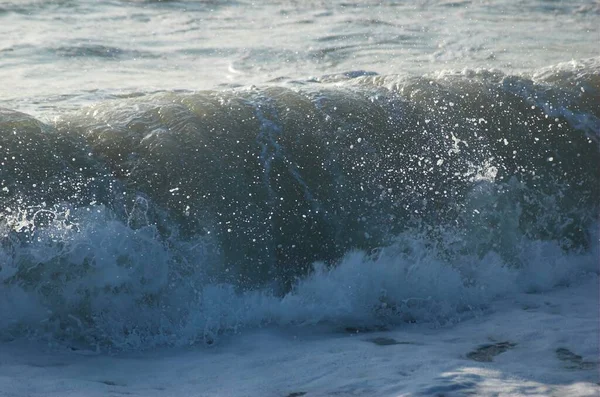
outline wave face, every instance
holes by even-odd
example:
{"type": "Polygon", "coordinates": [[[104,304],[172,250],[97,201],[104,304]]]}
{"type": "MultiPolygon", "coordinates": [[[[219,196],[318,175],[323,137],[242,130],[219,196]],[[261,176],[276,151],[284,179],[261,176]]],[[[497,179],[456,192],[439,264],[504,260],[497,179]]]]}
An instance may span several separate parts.
{"type": "Polygon", "coordinates": [[[0,171],[0,310],[0,335],[6,338],[25,336],[122,349],[214,341],[218,334],[249,326],[328,323],[337,326],[377,327],[404,322],[448,323],[483,310],[492,299],[519,291],[536,291],[575,281],[583,273],[596,272],[598,211],[600,192],[600,63],[593,59],[546,68],[529,77],[505,75],[496,71],[476,70],[409,78],[356,72],[275,86],[206,92],[165,92],[113,100],[58,117],[52,126],[16,111],[0,110],[0,144],[4,154],[0,171]]]}

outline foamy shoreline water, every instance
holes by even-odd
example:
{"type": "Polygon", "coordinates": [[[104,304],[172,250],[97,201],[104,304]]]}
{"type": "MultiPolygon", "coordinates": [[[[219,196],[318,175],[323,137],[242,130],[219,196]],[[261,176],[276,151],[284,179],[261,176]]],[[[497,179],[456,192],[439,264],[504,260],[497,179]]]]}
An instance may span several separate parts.
{"type": "Polygon", "coordinates": [[[543,294],[521,294],[496,302],[490,312],[456,326],[437,329],[415,325],[372,333],[308,328],[266,329],[245,332],[211,347],[189,347],[157,350],[152,352],[108,355],[88,350],[68,350],[36,344],[25,346],[22,342],[4,343],[0,352],[0,396],[103,396],[111,394],[124,394],[136,396],[308,396],[435,396],[441,394],[455,396],[477,395],[482,396],[508,395],[515,396],[596,396],[599,390],[597,373],[598,331],[597,300],[590,298],[598,294],[598,282],[596,278],[576,288],[562,288],[543,294]]]}

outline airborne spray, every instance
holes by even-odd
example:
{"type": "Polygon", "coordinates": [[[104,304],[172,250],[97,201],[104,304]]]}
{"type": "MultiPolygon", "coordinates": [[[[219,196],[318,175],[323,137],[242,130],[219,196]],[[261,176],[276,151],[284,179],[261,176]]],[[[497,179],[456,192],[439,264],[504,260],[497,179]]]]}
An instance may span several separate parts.
{"type": "Polygon", "coordinates": [[[0,335],[6,339],[21,335],[124,349],[214,341],[220,333],[267,324],[330,324],[371,327],[404,322],[450,323],[482,310],[492,299],[519,291],[538,291],[572,282],[582,273],[595,270],[598,235],[600,96],[597,60],[545,69],[528,78],[481,70],[408,78],[360,73],[326,77],[294,87],[273,86],[192,93],[162,93],[108,101],[61,116],[50,126],[24,114],[5,110],[0,113],[0,144],[5,154],[0,172],[0,284],[0,335]]]}

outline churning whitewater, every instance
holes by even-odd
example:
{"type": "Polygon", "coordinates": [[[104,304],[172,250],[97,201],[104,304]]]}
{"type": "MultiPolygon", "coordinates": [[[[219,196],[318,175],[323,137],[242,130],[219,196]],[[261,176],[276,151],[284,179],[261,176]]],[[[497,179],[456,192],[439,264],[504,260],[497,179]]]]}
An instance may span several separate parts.
{"type": "Polygon", "coordinates": [[[18,111],[0,108],[0,313],[0,337],[7,340],[23,336],[73,345],[125,350],[216,341],[220,335],[249,327],[323,324],[338,328],[381,329],[393,324],[412,323],[448,324],[484,312],[493,300],[519,292],[534,292],[572,283],[597,270],[600,173],[600,57],[546,67],[527,74],[512,75],[489,69],[436,72],[421,76],[381,75],[360,71],[287,82],[201,92],[171,91],[124,96],[72,111],[62,111],[46,123],[18,111]]]}

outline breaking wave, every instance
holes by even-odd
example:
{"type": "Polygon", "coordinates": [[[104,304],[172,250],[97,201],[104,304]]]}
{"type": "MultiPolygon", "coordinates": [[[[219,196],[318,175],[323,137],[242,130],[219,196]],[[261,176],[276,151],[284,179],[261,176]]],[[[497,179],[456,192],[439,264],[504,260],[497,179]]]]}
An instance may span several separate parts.
{"type": "Polygon", "coordinates": [[[584,275],[597,275],[600,168],[600,62],[598,58],[549,67],[528,76],[514,76],[491,70],[448,71],[421,77],[380,76],[362,71],[267,86],[204,92],[162,92],[106,101],[45,123],[25,114],[0,109],[0,145],[3,154],[0,173],[0,336],[7,338],[24,336],[121,349],[134,349],[215,341],[220,333],[264,325],[330,324],[336,327],[379,327],[406,322],[450,323],[484,310],[491,300],[520,291],[538,291],[572,283],[584,275]]]}

